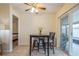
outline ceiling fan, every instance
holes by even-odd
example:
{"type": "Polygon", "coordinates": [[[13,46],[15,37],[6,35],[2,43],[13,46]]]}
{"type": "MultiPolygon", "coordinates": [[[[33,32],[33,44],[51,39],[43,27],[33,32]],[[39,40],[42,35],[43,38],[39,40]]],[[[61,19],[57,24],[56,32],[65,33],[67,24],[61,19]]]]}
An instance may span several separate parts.
{"type": "Polygon", "coordinates": [[[31,12],[35,12],[38,13],[38,11],[45,11],[46,9],[42,4],[36,3],[23,3],[25,4],[31,7],[31,8],[24,10],[27,11],[31,10],[31,12]]]}

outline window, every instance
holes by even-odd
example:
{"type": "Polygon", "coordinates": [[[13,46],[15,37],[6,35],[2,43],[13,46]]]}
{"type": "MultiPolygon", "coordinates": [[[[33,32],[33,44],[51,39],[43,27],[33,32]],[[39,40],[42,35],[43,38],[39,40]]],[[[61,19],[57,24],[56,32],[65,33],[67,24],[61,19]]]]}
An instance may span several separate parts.
{"type": "MultiPolygon", "coordinates": [[[[79,24],[77,23],[78,24],[73,24],[73,38],[78,38],[79,38],[79,24]]],[[[78,39],[78,40],[79,40],[79,39],[78,39]]]]}

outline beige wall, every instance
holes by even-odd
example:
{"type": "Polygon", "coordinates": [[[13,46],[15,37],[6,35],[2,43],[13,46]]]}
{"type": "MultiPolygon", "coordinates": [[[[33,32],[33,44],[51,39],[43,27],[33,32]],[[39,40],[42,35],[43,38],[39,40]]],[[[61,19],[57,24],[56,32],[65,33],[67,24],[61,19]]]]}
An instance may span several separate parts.
{"type": "Polygon", "coordinates": [[[4,24],[9,24],[9,5],[7,4],[0,4],[0,20],[1,18],[0,22],[4,24]]]}
{"type": "Polygon", "coordinates": [[[55,32],[55,28],[56,26],[54,24],[55,19],[54,21],[54,15],[50,14],[36,14],[38,15],[30,14],[20,14],[19,25],[19,45],[29,45],[29,39],[30,41],[29,36],[31,34],[39,34],[38,29],[40,27],[44,28],[43,29],[43,33],[42,31],[43,34],[47,34],[51,31],[55,32]]]}
{"type": "Polygon", "coordinates": [[[56,28],[57,40],[57,47],[61,46],[60,45],[60,18],[59,17],[63,14],[77,4],[72,3],[74,4],[64,4],[62,8],[57,12],[55,16],[56,17],[55,21],[56,19],[56,28]]]}

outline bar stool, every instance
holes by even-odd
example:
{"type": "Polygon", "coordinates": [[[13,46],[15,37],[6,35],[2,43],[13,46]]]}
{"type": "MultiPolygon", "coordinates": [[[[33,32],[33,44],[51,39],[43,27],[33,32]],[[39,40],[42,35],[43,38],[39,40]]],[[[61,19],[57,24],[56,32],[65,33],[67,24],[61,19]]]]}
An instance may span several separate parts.
{"type": "Polygon", "coordinates": [[[45,42],[44,38],[45,40],[45,38],[40,37],[39,40],[39,47],[37,48],[42,49],[43,49],[46,54],[46,49],[45,45],[46,47],[45,42]]]}
{"type": "Polygon", "coordinates": [[[39,53],[39,49],[43,49],[46,54],[45,42],[44,43],[44,38],[37,38],[39,39],[35,39],[33,42],[33,49],[35,49],[35,47],[38,51],[39,53]]]}
{"type": "Polygon", "coordinates": [[[39,43],[37,39],[36,39],[34,40],[33,41],[33,49],[37,49],[39,52],[39,43]]]}
{"type": "Polygon", "coordinates": [[[52,50],[53,48],[53,54],[55,54],[54,47],[54,43],[55,33],[54,32],[50,32],[49,35],[49,40],[50,38],[49,43],[49,45],[52,50]]]}
{"type": "Polygon", "coordinates": [[[2,57],[3,52],[2,41],[0,39],[0,54],[2,57]]]}

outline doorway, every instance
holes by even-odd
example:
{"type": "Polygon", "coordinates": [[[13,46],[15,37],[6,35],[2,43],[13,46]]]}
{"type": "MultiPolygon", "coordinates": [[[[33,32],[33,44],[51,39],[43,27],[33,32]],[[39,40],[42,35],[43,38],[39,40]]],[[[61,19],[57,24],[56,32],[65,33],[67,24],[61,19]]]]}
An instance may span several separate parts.
{"type": "Polygon", "coordinates": [[[12,25],[13,29],[13,40],[12,41],[13,45],[13,49],[17,47],[18,45],[18,16],[17,18],[14,14],[13,17],[13,27],[12,25]]]}

